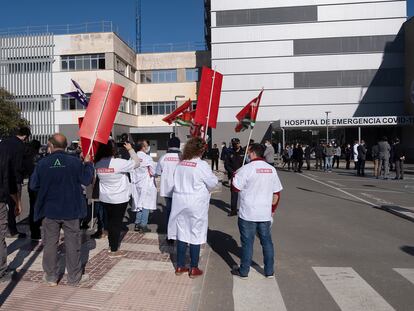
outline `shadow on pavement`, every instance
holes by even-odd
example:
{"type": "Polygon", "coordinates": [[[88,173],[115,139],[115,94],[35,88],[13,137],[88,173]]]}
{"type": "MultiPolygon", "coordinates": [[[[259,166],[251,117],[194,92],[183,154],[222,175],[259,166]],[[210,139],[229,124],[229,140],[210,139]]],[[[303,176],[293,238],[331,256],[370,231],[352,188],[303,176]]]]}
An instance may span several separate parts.
{"type": "Polygon", "coordinates": [[[220,209],[226,213],[230,212],[230,205],[227,203],[221,200],[216,199],[212,198],[210,200],[210,204],[215,206],[220,209]]]}
{"type": "Polygon", "coordinates": [[[352,200],[338,196],[333,195],[322,192],[309,189],[300,187],[295,187],[298,189],[304,191],[320,194],[330,197],[343,200],[348,202],[359,203],[357,204],[367,205],[371,207],[373,207],[372,205],[362,202],[363,201],[352,200]]]}
{"type": "Polygon", "coordinates": [[[401,247],[400,246],[400,250],[401,250],[406,253],[412,256],[414,256],[414,246],[409,246],[405,245],[401,247]]]}

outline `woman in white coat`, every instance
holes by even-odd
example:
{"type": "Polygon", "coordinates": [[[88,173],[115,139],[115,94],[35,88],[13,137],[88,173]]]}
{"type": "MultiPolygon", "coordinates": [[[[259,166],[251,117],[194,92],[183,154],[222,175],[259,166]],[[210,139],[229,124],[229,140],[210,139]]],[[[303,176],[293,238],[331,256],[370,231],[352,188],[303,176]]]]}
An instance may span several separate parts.
{"type": "Polygon", "coordinates": [[[157,202],[157,190],[155,180],[155,164],[151,157],[147,154],[148,148],[147,141],[143,140],[138,142],[136,146],[137,150],[137,154],[140,161],[140,166],[134,170],[135,171],[131,174],[132,190],[132,210],[136,212],[135,226],[135,230],[144,233],[152,231],[147,227],[150,210],[156,210],[157,202]]]}
{"type": "Polygon", "coordinates": [[[175,271],[176,275],[181,275],[188,272],[191,279],[200,276],[203,272],[198,267],[201,244],[206,243],[207,238],[208,220],[208,213],[210,197],[210,191],[218,184],[218,180],[207,163],[200,159],[206,148],[205,141],[200,138],[192,138],[186,144],[182,156],[182,160],[177,166],[174,175],[174,187],[172,201],[172,207],[168,225],[168,238],[177,240],[177,266],[175,271]],[[190,246],[191,270],[185,266],[185,256],[188,243],[190,246]]]}

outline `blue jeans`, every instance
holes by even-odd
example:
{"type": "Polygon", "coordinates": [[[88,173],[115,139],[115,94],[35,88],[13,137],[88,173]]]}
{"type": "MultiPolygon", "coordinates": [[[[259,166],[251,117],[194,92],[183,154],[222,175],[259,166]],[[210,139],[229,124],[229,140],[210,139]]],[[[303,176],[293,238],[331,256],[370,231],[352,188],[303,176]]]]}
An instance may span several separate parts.
{"type": "Polygon", "coordinates": [[[146,227],[148,223],[149,213],[149,209],[142,208],[144,209],[141,210],[136,212],[136,217],[135,224],[140,225],[143,227],[146,227]]]}
{"type": "MultiPolygon", "coordinates": [[[[187,247],[187,243],[177,240],[177,268],[181,268],[185,267],[185,258],[187,247]]],[[[189,243],[190,249],[191,268],[195,268],[198,267],[200,252],[200,245],[196,245],[190,244],[189,243]]]]}
{"type": "Polygon", "coordinates": [[[166,225],[168,229],[168,227],[169,217],[171,212],[172,200],[173,199],[169,197],[165,197],[166,209],[166,225]]]}
{"type": "Polygon", "coordinates": [[[107,230],[107,215],[106,211],[103,206],[101,202],[97,201],[95,201],[94,204],[94,212],[97,218],[97,226],[98,231],[107,230]]]}
{"type": "Polygon", "coordinates": [[[333,156],[326,156],[325,159],[326,159],[325,164],[325,170],[332,170],[332,162],[333,156]]]}
{"type": "Polygon", "coordinates": [[[257,231],[263,251],[264,263],[264,271],[266,276],[274,274],[274,251],[272,239],[271,234],[271,221],[263,222],[258,222],[248,221],[238,218],[238,225],[240,233],[241,239],[241,245],[242,247],[241,254],[240,275],[247,276],[249,272],[253,254],[253,248],[255,236],[257,231]]]}

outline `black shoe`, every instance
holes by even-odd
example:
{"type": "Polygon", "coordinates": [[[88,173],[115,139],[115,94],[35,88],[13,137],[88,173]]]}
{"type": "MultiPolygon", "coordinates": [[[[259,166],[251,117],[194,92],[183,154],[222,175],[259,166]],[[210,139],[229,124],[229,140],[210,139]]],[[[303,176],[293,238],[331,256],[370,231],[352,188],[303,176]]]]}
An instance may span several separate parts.
{"type": "Polygon", "coordinates": [[[135,224],[134,229],[134,231],[139,232],[141,232],[142,227],[138,224],[135,224]]]}
{"type": "Polygon", "coordinates": [[[8,282],[11,281],[15,272],[14,270],[6,270],[0,277],[0,283],[8,282]]]}
{"type": "Polygon", "coordinates": [[[231,272],[232,275],[236,276],[241,279],[246,280],[248,279],[248,275],[241,275],[240,273],[240,269],[238,268],[234,269],[231,272]]]}
{"type": "Polygon", "coordinates": [[[174,240],[172,239],[168,239],[168,238],[167,236],[166,241],[169,246],[174,245],[174,240]]]}
{"type": "Polygon", "coordinates": [[[229,217],[236,216],[237,216],[237,211],[230,211],[228,214],[229,217]]]}
{"type": "Polygon", "coordinates": [[[102,237],[102,231],[98,231],[96,232],[89,237],[92,239],[101,239],[102,237]]]}
{"type": "Polygon", "coordinates": [[[10,233],[8,236],[8,237],[13,238],[23,239],[27,237],[27,234],[25,233],[19,232],[15,232],[17,233],[10,233]]]}

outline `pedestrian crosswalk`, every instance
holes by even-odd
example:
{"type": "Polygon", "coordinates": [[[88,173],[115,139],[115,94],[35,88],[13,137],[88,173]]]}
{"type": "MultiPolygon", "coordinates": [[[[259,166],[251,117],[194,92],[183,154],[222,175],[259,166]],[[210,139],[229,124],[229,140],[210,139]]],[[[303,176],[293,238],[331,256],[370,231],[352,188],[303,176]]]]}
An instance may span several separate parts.
{"type": "MultiPolygon", "coordinates": [[[[345,311],[390,311],[396,309],[388,302],[376,291],[374,286],[370,285],[366,280],[351,267],[311,267],[313,271],[340,310],[345,311]]],[[[235,276],[233,278],[233,287],[234,309],[236,311],[253,310],[252,307],[260,305],[260,310],[273,310],[282,311],[289,310],[286,306],[280,287],[283,289],[283,284],[278,283],[278,278],[271,280],[265,278],[252,268],[248,279],[242,280],[235,276]]],[[[414,285],[414,268],[394,268],[395,276],[404,278],[414,285]]]]}

